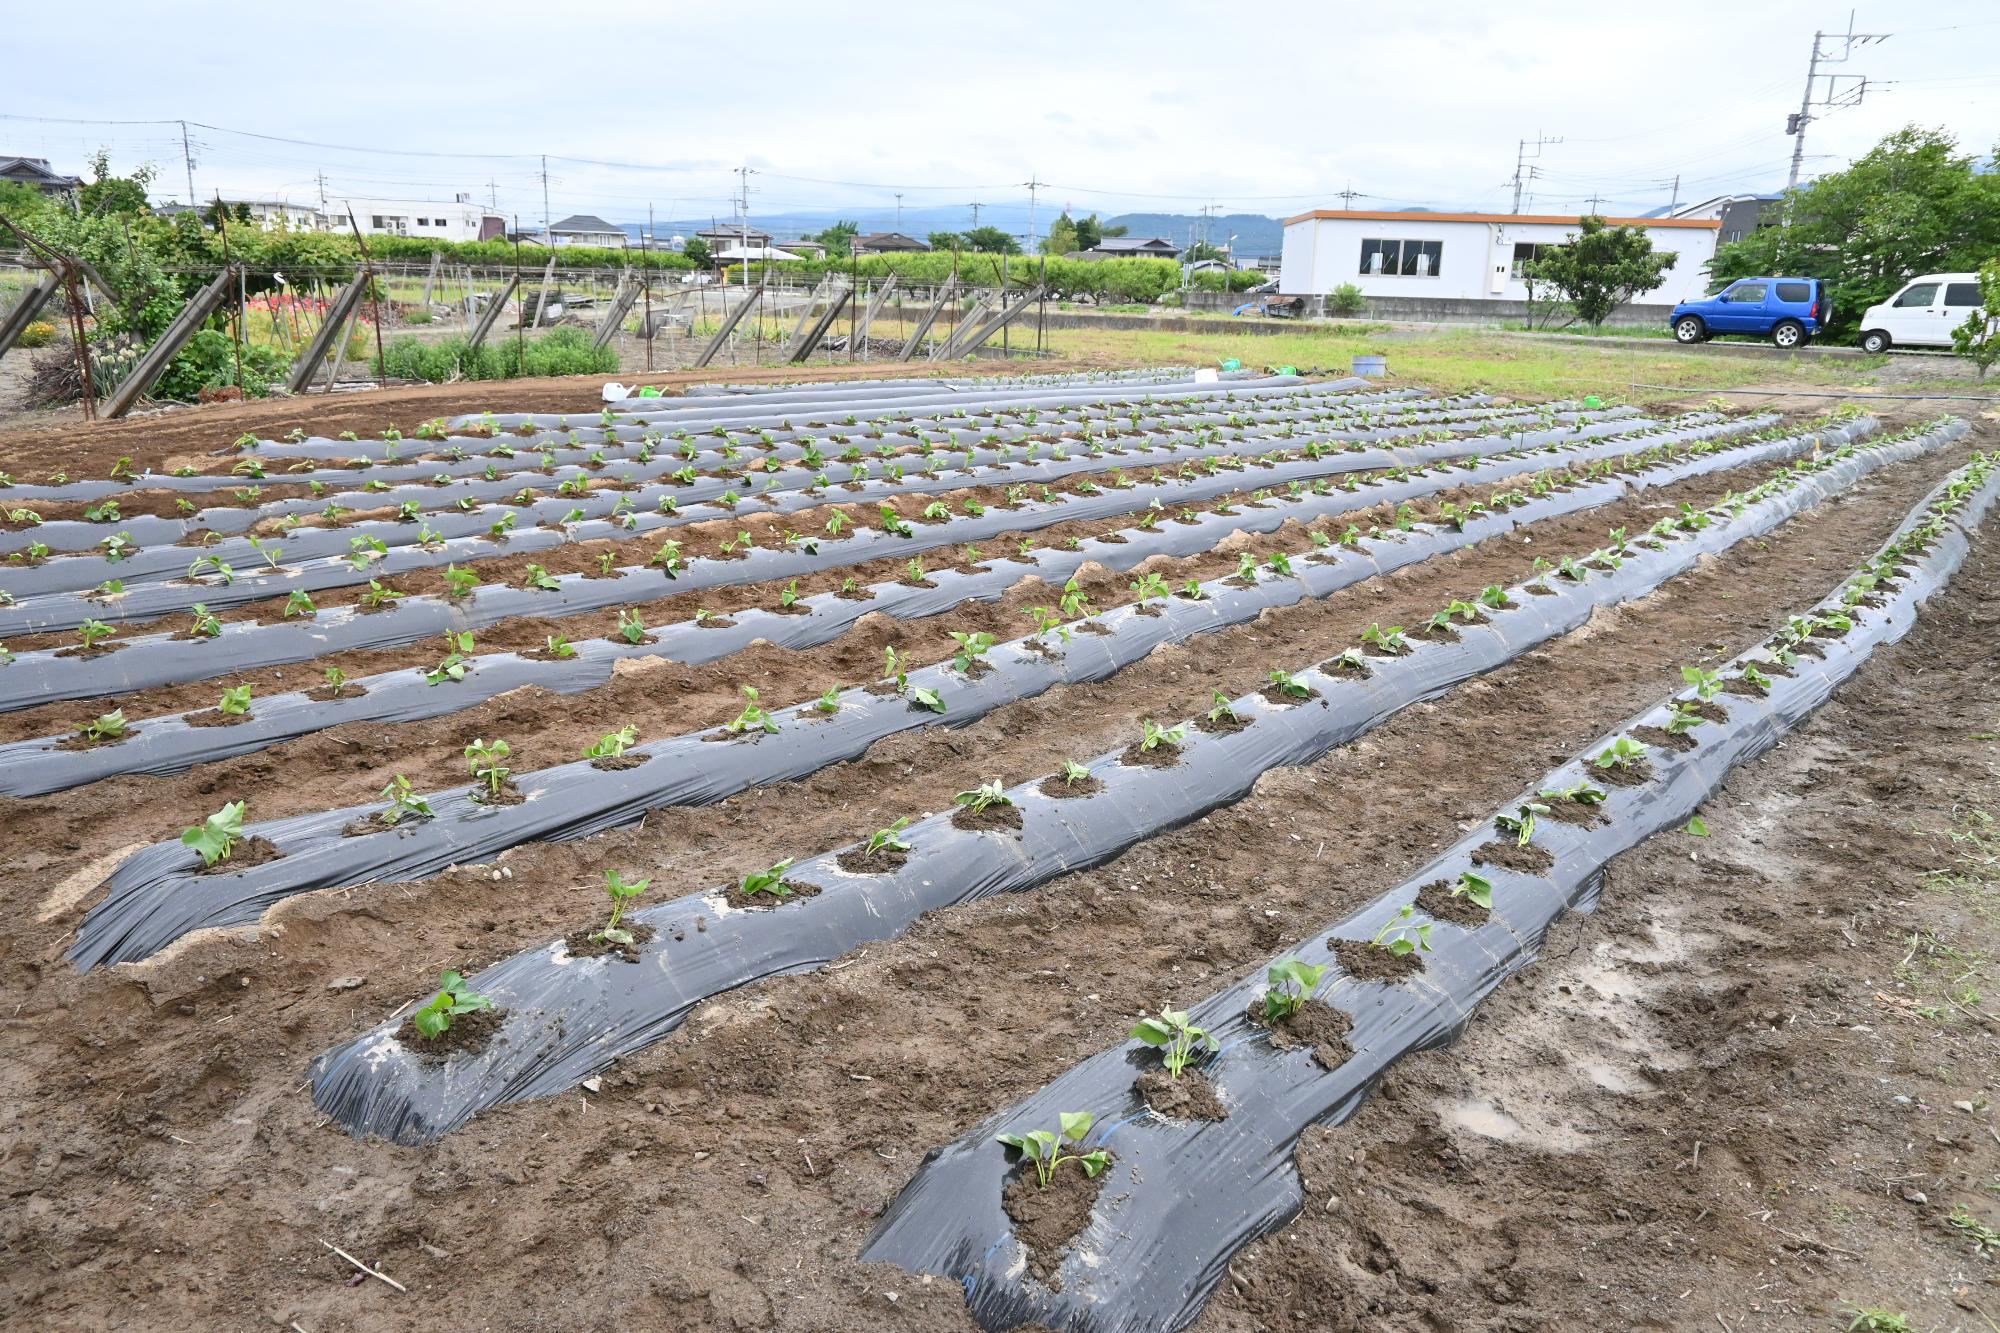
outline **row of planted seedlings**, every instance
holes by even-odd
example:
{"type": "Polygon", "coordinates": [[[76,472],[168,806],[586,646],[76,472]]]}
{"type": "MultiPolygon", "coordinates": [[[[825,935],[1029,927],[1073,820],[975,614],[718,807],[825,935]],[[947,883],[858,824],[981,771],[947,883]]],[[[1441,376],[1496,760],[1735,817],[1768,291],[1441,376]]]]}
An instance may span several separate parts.
{"type": "MultiPolygon", "coordinates": [[[[15,608],[0,614],[0,634],[52,628],[87,604],[101,607],[106,618],[135,619],[186,604],[190,584],[228,603],[352,584],[371,574],[399,573],[493,553],[497,544],[514,553],[597,539],[620,539],[748,512],[786,513],[816,506],[829,494],[938,493],[1004,473],[1017,480],[1043,483],[1120,468],[1185,466],[1211,456],[1251,458],[1285,453],[1297,437],[1290,431],[1260,434],[1200,427],[1161,433],[1136,442],[1094,436],[1074,443],[1058,438],[951,448],[931,439],[914,446],[864,445],[848,442],[836,462],[814,452],[794,468],[774,468],[761,458],[708,475],[672,459],[650,461],[616,479],[592,477],[585,466],[556,481],[554,469],[496,479],[489,496],[425,497],[420,486],[276,502],[277,508],[325,503],[309,521],[295,511],[268,521],[262,533],[185,545],[142,546],[122,527],[98,541],[93,553],[57,556],[35,535],[6,559],[15,608]],[[537,484],[516,486],[526,474],[537,484]]],[[[1315,435],[1309,447],[1389,445],[1455,437],[1476,424],[1523,424],[1526,413],[1492,423],[1453,409],[1390,427],[1315,435]]],[[[93,522],[118,523],[116,500],[85,511],[93,522]]],[[[8,511],[38,521],[37,510],[8,511]]]]}
{"type": "Polygon", "coordinates": [[[1090,1333],[1181,1328],[1192,1321],[1237,1250],[1293,1218],[1303,1199],[1293,1152],[1309,1125],[1344,1120],[1395,1059],[1452,1040],[1498,983],[1531,963],[1556,919],[1595,900],[1608,862],[1663,830],[1709,836],[1698,809],[1734,769],[1777,744],[1880,648],[1905,636],[1924,602],[1948,585],[2000,490],[2000,456],[1976,455],[1915,509],[1889,542],[1837,590],[1765,642],[1718,667],[1682,666],[1683,688],[1558,767],[1415,873],[1333,926],[1209,997],[1140,1018],[1123,1045],[1104,1050],[930,1156],[878,1225],[861,1256],[959,1280],[980,1323],[997,1329],[1029,1322],[1090,1333]]]}
{"type": "MultiPolygon", "coordinates": [[[[678,540],[668,540],[643,564],[618,565],[618,550],[601,551],[581,572],[558,574],[540,562],[525,562],[518,585],[482,584],[474,571],[447,563],[440,595],[409,594],[373,574],[351,604],[321,608],[304,588],[292,589],[274,619],[213,620],[216,633],[161,630],[121,638],[114,623],[89,615],[76,624],[77,644],[53,643],[0,657],[0,711],[302,661],[340,651],[403,645],[448,630],[478,629],[524,614],[560,618],[648,600],[664,579],[680,592],[793,578],[860,561],[918,556],[932,550],[1070,522],[1087,522],[1172,504],[1180,507],[1234,491],[1251,468],[1273,487],[1314,483],[1374,468],[1402,467],[1481,456],[1493,445],[1529,448],[1548,443],[1615,437],[1639,444],[1744,433],[1775,421],[1769,416],[1722,422],[1702,415],[1675,423],[1603,422],[1502,440],[1477,436],[1399,448],[1350,450],[1311,443],[1301,450],[1246,460],[1221,453],[1140,479],[1114,468],[1098,481],[1071,479],[1061,491],[1046,483],[1013,482],[998,491],[974,488],[958,513],[940,498],[909,518],[888,501],[901,493],[891,488],[875,495],[880,527],[852,520],[849,501],[817,497],[815,505],[831,509],[823,535],[785,528],[780,539],[760,548],[747,525],[704,560],[689,559],[678,540]],[[129,644],[149,651],[110,656],[129,644]]],[[[215,610],[205,601],[188,610],[197,617],[215,610]]]]}
{"type": "MultiPolygon", "coordinates": [[[[975,545],[961,553],[966,567],[930,569],[913,556],[898,581],[862,585],[850,576],[835,593],[801,594],[795,578],[777,594],[777,606],[650,626],[637,606],[621,610],[615,636],[574,643],[553,634],[539,653],[478,652],[472,630],[448,630],[437,667],[387,671],[356,679],[331,666],[324,686],[272,696],[251,710],[243,686],[231,687],[220,707],[149,718],[143,727],[121,707],[97,714],[71,733],[0,745],[0,794],[37,795],[124,773],[170,773],[353,721],[405,722],[454,712],[526,684],[572,694],[602,686],[621,660],[655,656],[694,665],[719,660],[758,640],[797,650],[833,641],[866,613],[912,621],[973,601],[995,601],[1027,578],[1061,587],[1089,563],[1120,573],[1159,556],[1199,556],[1233,533],[1264,533],[1378,506],[1400,506],[1395,528],[1405,532],[1418,524],[1410,503],[1448,488],[1515,481],[1518,488],[1466,506],[1445,506],[1438,516],[1453,545],[1471,545],[1508,527],[1610,503],[1626,492],[1610,475],[1637,474],[1632,486],[1663,485],[1716,470],[1783,459],[1861,438],[1876,428],[1872,419],[1845,417],[1728,448],[1721,437],[1660,444],[1623,455],[1559,445],[1488,460],[1345,476],[1340,486],[1296,483],[1284,492],[1255,491],[1241,504],[1221,503],[1206,511],[1147,509],[1131,528],[1038,548],[1023,540],[1014,553],[989,556],[975,545]]],[[[1429,557],[1429,549],[1376,537],[1364,547],[1360,528],[1350,525],[1338,540],[1373,563],[1341,562],[1342,577],[1365,577],[1429,557]]],[[[1322,596],[1345,583],[1317,568],[1300,595],[1322,596]]],[[[1259,609],[1249,603],[1217,611],[1225,624],[1259,609]]],[[[1335,537],[1317,530],[1309,535],[1320,547],[1332,547],[1335,537]]],[[[1162,641],[1179,641],[1177,624],[1162,641]]],[[[200,632],[220,633],[218,620],[200,632]]]]}
{"type": "MultiPolygon", "coordinates": [[[[634,936],[609,956],[592,960],[587,930],[505,960],[464,987],[497,1006],[488,1039],[442,1064],[394,1018],[315,1062],[312,1085],[320,1107],[353,1132],[418,1143],[445,1133],[491,1104],[554,1093],[671,1032],[702,1000],[756,980],[816,967],[867,942],[897,936],[923,913],[1001,892],[1021,891],[1108,859],[1135,843],[1238,799],[1269,769],[1311,762],[1410,706],[1583,624],[1595,610],[1641,596],[1734,543],[1768,533],[1789,517],[1884,465],[1926,454],[1964,430],[1954,423],[1881,444],[1847,446],[1704,510],[1685,509],[1642,535],[1546,569],[1531,582],[1448,605],[1417,634],[1375,625],[1351,648],[1311,669],[1273,671],[1265,690],[1239,699],[1218,698],[1206,717],[1170,726],[1147,720],[1129,746],[1013,787],[998,778],[955,799],[955,813],[895,822],[858,842],[798,863],[789,859],[731,885],[621,915],[617,928],[634,936]]],[[[735,734],[765,731],[761,741],[728,746],[712,764],[783,741],[789,728],[753,714],[735,734]]],[[[931,707],[912,677],[879,686],[892,703],[911,710],[931,707]]],[[[198,873],[175,876],[173,892],[150,899],[162,911],[200,882],[198,873]]],[[[840,727],[842,709],[820,725],[840,727]]]]}
{"type": "MultiPolygon", "coordinates": [[[[477,438],[451,435],[443,424],[432,420],[413,432],[414,458],[402,457],[407,440],[391,431],[384,458],[356,456],[317,462],[294,459],[275,477],[271,469],[284,461],[262,455],[266,442],[247,434],[234,445],[240,456],[225,472],[205,471],[187,464],[165,474],[138,470],[130,458],[119,458],[105,480],[73,479],[64,469],[51,473],[43,485],[0,474],[0,489],[9,501],[82,506],[154,491],[185,496],[234,489],[247,480],[297,489],[317,480],[328,486],[350,486],[358,472],[383,485],[413,481],[438,488],[547,466],[542,460],[571,450],[586,455],[582,462],[628,462],[650,446],[657,453],[665,429],[574,427],[562,432],[504,439],[491,427],[483,450],[477,438]]],[[[965,419],[915,417],[903,422],[887,415],[810,430],[792,430],[784,422],[704,435],[711,448],[803,449],[838,434],[900,436],[942,433],[954,439],[978,439],[983,433],[1018,438],[1038,431],[1068,425],[1123,431],[1161,420],[1229,420],[1287,411],[1303,422],[1330,408],[1420,397],[1422,390],[1356,390],[1349,381],[1316,385],[1294,384],[1283,390],[1283,401],[1237,405],[1230,394],[1207,394],[1140,407],[1049,409],[1025,408],[983,428],[967,427],[965,419]]],[[[186,517],[189,511],[175,505],[169,517],[186,517]]],[[[258,494],[258,505],[271,505],[277,498],[258,494]]]]}
{"type": "MultiPolygon", "coordinates": [[[[1629,487],[1667,484],[1718,469],[1792,457],[1873,430],[1865,419],[1840,427],[1725,450],[1708,441],[1652,448],[1624,459],[1563,457],[1561,452],[1449,471],[1441,481],[1392,474],[1348,491],[1252,499],[1257,516],[1230,507],[1180,523],[1153,522],[1090,544],[1039,552],[1034,563],[1001,559],[967,574],[912,568],[903,582],[870,590],[896,593],[905,614],[943,612],[977,593],[992,599],[1029,573],[1066,588],[1056,605],[1028,608],[1038,631],[995,658],[993,634],[960,632],[954,662],[911,673],[902,653],[889,653],[888,672],[931,711],[958,725],[1054,685],[1103,678],[1165,644],[1248,621],[1258,614],[1484,540],[1518,525],[1613,502],[1629,490],[1612,472],[1619,461],[1642,469],[1629,487]],[[1312,551],[1276,552],[1262,563],[1245,552],[1234,575],[1172,590],[1156,574],[1134,582],[1135,604],[1099,618],[1073,578],[1092,557],[1131,568],[1161,550],[1206,551],[1231,531],[1276,529],[1287,519],[1316,518],[1377,505],[1395,516],[1366,535],[1354,524],[1338,537],[1316,531],[1312,551]],[[1481,472],[1521,480],[1521,488],[1439,508],[1437,525],[1420,525],[1407,497],[1480,477],[1481,472]],[[1078,647],[1052,653],[1050,634],[1078,647]],[[1555,461],[1568,467],[1522,474],[1555,461]]],[[[720,767],[699,733],[635,746],[636,734],[619,737],[616,752],[586,754],[589,763],[541,770],[523,779],[532,801],[516,802],[498,819],[474,790],[440,794],[445,822],[420,826],[388,821],[404,835],[391,843],[356,849],[348,839],[385,826],[362,808],[279,821],[252,830],[259,863],[202,893],[169,890],[187,871],[171,847],[158,864],[127,863],[112,879],[114,894],[88,921],[76,955],[83,963],[141,957],[188,929],[248,921],[279,896],[375,878],[416,876],[453,859],[489,854],[530,839],[575,836],[630,820],[657,806],[708,802],[857,756],[886,735],[933,721],[895,702],[835,687],[795,713],[814,725],[720,767]]],[[[135,728],[118,708],[86,722],[76,736],[0,750],[8,791],[120,763],[119,748],[191,762],[219,757],[236,729],[326,726],[326,704],[347,700],[332,720],[356,720],[369,698],[411,695],[384,682],[352,683],[334,668],[323,690],[253,714],[246,686],[231,687],[216,710],[135,728]]],[[[420,673],[423,697],[444,696],[444,709],[522,677],[498,671],[478,683],[470,631],[448,632],[439,664],[420,673]]],[[[695,620],[664,631],[684,655],[715,661],[756,628],[697,613],[695,620]]],[[[641,655],[668,652],[630,609],[619,621],[624,648],[641,655]]],[[[771,622],[801,624],[822,608],[841,625],[864,604],[835,593],[799,618],[783,611],[771,622]]],[[[777,733],[774,715],[753,698],[733,734],[777,733]]],[[[574,645],[551,638],[549,664],[568,667],[581,658],[574,645]]]]}
{"type": "Polygon", "coordinates": [[[670,478],[686,482],[709,472],[778,471],[781,465],[800,464],[810,473],[832,461],[903,461],[927,443],[932,450],[1105,440],[1126,448],[1170,442],[1196,431],[1237,436],[1343,425],[1375,429],[1421,413],[1475,410],[1483,398],[1435,399],[1407,389],[1386,407],[1361,396],[1314,387],[1248,413],[1202,402],[1105,421],[1095,414],[1025,412],[1018,423],[980,429],[959,423],[898,422],[885,418],[808,433],[768,428],[713,436],[653,427],[629,443],[594,444],[578,432],[533,443],[495,442],[479,457],[456,443],[441,443],[435,422],[418,428],[415,457],[356,458],[334,468],[272,472],[278,461],[256,453],[263,443],[245,435],[237,444],[250,452],[234,461],[226,475],[203,474],[186,465],[166,479],[142,475],[123,457],[109,471],[125,489],[95,500],[37,498],[32,489],[13,488],[0,519],[17,530],[0,533],[0,549],[30,560],[25,548],[38,543],[54,551],[89,550],[119,538],[129,546],[203,542],[282,521],[339,524],[353,514],[396,510],[413,499],[424,514],[567,483],[620,465],[622,486],[670,478]],[[201,506],[167,488],[173,484],[227,490],[226,505],[201,506]],[[125,525],[106,538],[101,530],[112,523],[125,525]]]}

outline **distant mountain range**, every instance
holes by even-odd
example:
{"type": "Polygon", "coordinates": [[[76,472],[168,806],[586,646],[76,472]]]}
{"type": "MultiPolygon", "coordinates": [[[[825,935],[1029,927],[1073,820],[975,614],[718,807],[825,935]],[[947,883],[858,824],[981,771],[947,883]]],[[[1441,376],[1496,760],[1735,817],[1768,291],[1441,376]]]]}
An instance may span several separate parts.
{"type": "MultiPolygon", "coordinates": [[[[807,236],[843,220],[855,222],[862,232],[897,231],[922,239],[937,231],[963,232],[975,225],[970,205],[953,207],[906,207],[901,211],[900,226],[896,208],[817,210],[766,214],[752,212],[752,223],[780,240],[807,236]]],[[[1133,213],[1099,217],[1105,225],[1124,225],[1131,236],[1158,236],[1186,246],[1192,236],[1206,235],[1214,244],[1224,244],[1233,234],[1236,252],[1246,256],[1278,253],[1282,245],[1283,220],[1256,214],[1232,214],[1202,218],[1199,214],[1133,213]]],[[[1026,204],[980,205],[977,225],[1001,227],[1017,236],[1026,236],[1031,218],[1026,204]]],[[[733,221],[726,216],[659,220],[654,233],[662,241],[733,221]]],[[[1032,215],[1036,236],[1043,236],[1062,210],[1044,204],[1032,215]]],[[[644,222],[618,222],[637,242],[645,228],[644,222]]]]}

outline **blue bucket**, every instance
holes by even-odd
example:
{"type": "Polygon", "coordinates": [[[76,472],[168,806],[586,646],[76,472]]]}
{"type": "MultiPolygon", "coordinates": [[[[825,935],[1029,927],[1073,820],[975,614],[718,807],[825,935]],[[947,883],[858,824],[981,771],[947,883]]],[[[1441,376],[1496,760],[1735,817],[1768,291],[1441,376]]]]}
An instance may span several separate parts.
{"type": "Polygon", "coordinates": [[[1355,355],[1352,362],[1352,374],[1359,377],[1378,378],[1385,377],[1387,373],[1386,355],[1381,354],[1355,355]]]}

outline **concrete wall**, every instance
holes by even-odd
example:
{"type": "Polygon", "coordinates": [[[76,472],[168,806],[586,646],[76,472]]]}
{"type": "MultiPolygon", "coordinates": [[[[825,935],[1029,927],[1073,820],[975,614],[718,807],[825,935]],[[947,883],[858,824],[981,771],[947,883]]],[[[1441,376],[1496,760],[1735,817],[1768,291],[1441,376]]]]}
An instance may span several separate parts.
{"type": "MultiPolygon", "coordinates": [[[[1323,296],[1307,298],[1307,316],[1364,321],[1443,323],[1499,326],[1507,323],[1526,324],[1528,316],[1526,300],[1459,299],[1442,297],[1369,297],[1363,310],[1355,315],[1334,317],[1326,308],[1323,296]]],[[[1621,327],[1664,326],[1672,308],[1671,304],[1633,303],[1618,307],[1606,324],[1621,327]]],[[[1244,293],[1196,293],[1189,294],[1188,310],[1228,313],[1247,303],[1253,303],[1260,298],[1244,293]]]]}

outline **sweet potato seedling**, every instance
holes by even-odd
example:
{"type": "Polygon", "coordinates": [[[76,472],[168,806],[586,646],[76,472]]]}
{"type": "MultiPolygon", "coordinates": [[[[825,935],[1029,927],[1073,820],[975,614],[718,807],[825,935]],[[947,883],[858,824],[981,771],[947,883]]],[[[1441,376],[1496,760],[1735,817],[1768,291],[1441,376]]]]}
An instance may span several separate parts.
{"type": "Polygon", "coordinates": [[[1685,683],[1693,687],[1698,698],[1704,701],[1712,700],[1720,687],[1721,683],[1720,672],[1706,671],[1697,666],[1684,665],[1680,669],[1680,673],[1685,683]]]}
{"type": "Polygon", "coordinates": [[[1294,1015],[1319,984],[1327,965],[1314,965],[1295,958],[1271,966],[1267,971],[1267,984],[1263,997],[1264,1017],[1267,1023],[1280,1022],[1294,1015]]]}
{"type": "Polygon", "coordinates": [[[1216,1051],[1216,1042],[1208,1031],[1192,1024],[1188,1012],[1163,1008],[1158,1015],[1141,1019],[1129,1032],[1129,1037],[1162,1051],[1164,1066],[1172,1079],[1176,1079],[1189,1063],[1199,1056],[1204,1057],[1216,1051]]]}
{"type": "Polygon", "coordinates": [[[1408,645],[1402,626],[1392,626],[1385,630],[1377,623],[1371,623],[1370,627],[1361,634],[1362,643],[1379,648],[1388,653],[1397,654],[1407,650],[1408,645]]]}
{"type": "Polygon", "coordinates": [[[1372,947],[1382,948],[1395,957],[1403,957],[1419,951],[1429,951],[1433,923],[1411,924],[1415,916],[1415,907],[1406,905],[1388,922],[1371,942],[1372,947]]]}
{"type": "Polygon", "coordinates": [[[432,685],[462,682],[472,669],[468,656],[473,651],[474,637],[472,630],[459,631],[447,631],[444,636],[446,640],[447,653],[437,667],[425,673],[427,682],[432,685]]]}
{"type": "Polygon", "coordinates": [[[1755,663],[1746,663],[1741,673],[1742,679],[1762,692],[1767,693],[1772,689],[1772,681],[1770,676],[1758,668],[1755,663]]]}
{"type": "Polygon", "coordinates": [[[742,877],[739,886],[740,892],[746,896],[765,894],[780,898],[791,896],[792,890],[784,881],[784,875],[793,864],[793,858],[787,858],[760,872],[752,872],[742,877]]]}
{"type": "Polygon", "coordinates": [[[1705,723],[1708,720],[1693,710],[1694,706],[1690,701],[1675,701],[1672,707],[1673,711],[1665,729],[1672,735],[1685,736],[1692,732],[1694,728],[1705,723]]]}
{"type": "Polygon", "coordinates": [[[973,632],[948,631],[949,635],[959,646],[952,659],[953,666],[962,673],[969,672],[975,662],[981,662],[997,641],[993,634],[981,631],[973,632]]]}
{"type": "Polygon", "coordinates": [[[586,759],[616,758],[622,756],[626,749],[637,742],[637,727],[628,724],[615,732],[604,735],[583,752],[586,759]]]}
{"type": "Polygon", "coordinates": [[[1644,757],[1645,747],[1638,742],[1626,737],[1621,736],[1614,739],[1611,743],[1594,761],[1598,767],[1608,769],[1630,769],[1644,757]]]}
{"type": "Polygon", "coordinates": [[[324,669],[323,676],[327,683],[329,695],[336,698],[341,697],[348,681],[347,672],[336,666],[331,666],[324,669]]]}
{"type": "Polygon", "coordinates": [[[876,830],[870,834],[862,850],[862,855],[867,858],[874,858],[885,852],[909,852],[913,846],[900,835],[911,822],[910,817],[900,817],[888,826],[876,830]]]}
{"type": "Polygon", "coordinates": [[[647,629],[640,614],[636,609],[628,608],[620,612],[618,622],[618,634],[629,644],[637,645],[645,640],[647,629]]]}
{"type": "Polygon", "coordinates": [[[1163,728],[1149,718],[1142,720],[1142,736],[1139,747],[1145,751],[1153,751],[1162,745],[1177,746],[1186,740],[1186,726],[1163,728]]]}
{"type": "Polygon", "coordinates": [[[77,628],[84,650],[94,649],[98,644],[114,635],[117,631],[113,626],[94,619],[86,618],[77,628]]]}
{"type": "Polygon", "coordinates": [[[195,603],[192,608],[192,623],[189,632],[195,636],[211,638],[218,637],[222,632],[222,625],[218,618],[201,603],[195,603]]]}
{"type": "Polygon", "coordinates": [[[756,687],[747,684],[739,686],[739,690],[746,702],[741,712],[723,728],[727,732],[737,735],[760,731],[766,734],[778,734],[779,726],[774,716],[759,704],[760,694],[756,687]]]}
{"type": "Polygon", "coordinates": [[[592,933],[589,938],[594,941],[603,941],[619,945],[631,945],[634,941],[633,933],[619,925],[627,903],[650,887],[651,878],[628,880],[618,870],[606,870],[604,874],[606,891],[612,899],[611,915],[605,927],[592,933]]]}
{"type": "Polygon", "coordinates": [[[218,706],[223,714],[230,716],[244,716],[248,714],[252,693],[252,686],[246,684],[224,690],[218,706]]]}
{"type": "Polygon", "coordinates": [[[558,590],[561,584],[542,565],[530,563],[526,568],[522,577],[522,587],[531,590],[558,590]]]}
{"type": "Polygon", "coordinates": [[[1547,801],[1567,801],[1592,806],[1602,803],[1606,798],[1606,792],[1585,783],[1578,783],[1567,787],[1543,789],[1536,794],[1547,801]]]}
{"type": "Polygon", "coordinates": [[[1072,786],[1092,780],[1092,775],[1087,766],[1065,759],[1059,774],[1065,785],[1072,786]]]}
{"type": "Polygon", "coordinates": [[[962,791],[954,795],[953,803],[966,809],[969,813],[978,814],[993,806],[1010,806],[1015,803],[1006,793],[1001,780],[997,778],[968,791],[962,791]]]}
{"type": "Polygon", "coordinates": [[[1486,878],[1472,871],[1466,871],[1461,873],[1449,891],[1452,897],[1463,896],[1481,908],[1490,911],[1492,907],[1492,885],[1486,878]]]}
{"type": "Polygon", "coordinates": [[[94,743],[115,740],[123,737],[129,727],[122,708],[101,715],[84,724],[79,730],[81,736],[87,741],[94,743]]]}
{"type": "Polygon", "coordinates": [[[471,990],[460,973],[448,970],[441,974],[441,988],[432,1000],[412,1015],[413,1024],[425,1039],[434,1040],[444,1035],[455,1020],[468,1014],[494,1008],[492,1000],[471,990]]]}
{"type": "Polygon", "coordinates": [[[382,797],[391,804],[379,815],[380,822],[394,826],[409,818],[429,819],[433,817],[433,812],[426,798],[417,793],[412,783],[399,772],[382,791],[382,797]]]}
{"type": "Polygon", "coordinates": [[[1269,689],[1287,698],[1301,700],[1309,698],[1312,693],[1311,687],[1292,674],[1280,669],[1273,669],[1268,673],[1269,689]]]}
{"type": "Polygon", "coordinates": [[[1214,688],[1211,693],[1212,705],[1207,714],[1210,723],[1219,723],[1226,719],[1232,723],[1242,720],[1228,695],[1218,688],[1214,688]]]}
{"type": "Polygon", "coordinates": [[[1056,1170],[1066,1162],[1076,1162],[1088,1178],[1094,1178],[1109,1166],[1109,1154],[1101,1149],[1082,1154],[1066,1154],[1061,1151],[1065,1141],[1079,1146],[1094,1122],[1094,1114],[1086,1112],[1060,1112],[1058,1131],[1032,1130],[1022,1134],[1002,1133],[995,1136],[998,1141],[1019,1151],[1020,1155],[1034,1164],[1039,1188],[1046,1188],[1053,1180],[1056,1170]]]}
{"type": "Polygon", "coordinates": [[[180,840],[199,854],[205,866],[212,866],[229,858],[242,836],[242,825],[246,807],[245,801],[228,802],[218,811],[205,818],[201,824],[185,829],[180,840]]]}
{"type": "Polygon", "coordinates": [[[464,747],[463,755],[468,761],[468,767],[476,781],[485,785],[488,799],[498,796],[512,771],[501,762],[511,754],[511,745],[503,739],[497,739],[489,743],[480,738],[464,747]]]}
{"type": "Polygon", "coordinates": [[[577,654],[577,650],[563,635],[547,635],[545,639],[545,650],[550,656],[559,660],[573,659],[577,654]]]}
{"type": "Polygon", "coordinates": [[[1549,806],[1538,801],[1521,804],[1516,815],[1500,815],[1495,818],[1496,826],[1503,834],[1514,837],[1518,846],[1526,846],[1532,838],[1536,823],[1537,816],[1549,814],[1549,806]]]}

